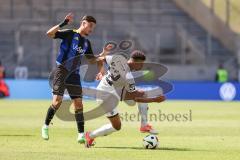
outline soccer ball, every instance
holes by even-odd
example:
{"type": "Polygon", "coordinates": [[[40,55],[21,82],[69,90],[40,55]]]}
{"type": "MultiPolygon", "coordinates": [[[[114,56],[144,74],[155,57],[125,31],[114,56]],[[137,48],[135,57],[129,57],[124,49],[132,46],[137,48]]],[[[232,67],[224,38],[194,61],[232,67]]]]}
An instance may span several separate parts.
{"type": "Polygon", "coordinates": [[[159,142],[158,141],[158,137],[154,135],[149,135],[145,137],[144,136],[143,143],[144,148],[149,149],[154,149],[158,147],[159,142]]]}

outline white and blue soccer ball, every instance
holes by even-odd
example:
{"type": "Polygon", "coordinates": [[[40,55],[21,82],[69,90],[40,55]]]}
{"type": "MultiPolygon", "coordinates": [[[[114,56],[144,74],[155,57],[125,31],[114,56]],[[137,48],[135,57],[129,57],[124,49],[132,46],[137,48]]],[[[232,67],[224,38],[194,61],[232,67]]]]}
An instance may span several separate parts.
{"type": "Polygon", "coordinates": [[[155,135],[147,135],[147,136],[143,138],[143,147],[147,149],[154,149],[158,147],[159,143],[158,137],[155,135]]]}

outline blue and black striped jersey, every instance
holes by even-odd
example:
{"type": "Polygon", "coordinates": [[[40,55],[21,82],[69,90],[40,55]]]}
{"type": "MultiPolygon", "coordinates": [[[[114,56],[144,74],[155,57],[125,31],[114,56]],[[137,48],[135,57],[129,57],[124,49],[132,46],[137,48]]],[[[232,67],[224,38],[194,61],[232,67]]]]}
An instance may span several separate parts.
{"type": "Polygon", "coordinates": [[[59,65],[63,65],[67,70],[71,71],[76,70],[78,73],[79,69],[78,69],[80,66],[82,57],[84,56],[89,59],[93,58],[94,56],[91,46],[91,44],[89,40],[83,37],[75,30],[71,30],[67,29],[68,30],[63,30],[57,31],[54,38],[56,39],[57,38],[62,39],[62,40],[56,62],[59,65]]]}

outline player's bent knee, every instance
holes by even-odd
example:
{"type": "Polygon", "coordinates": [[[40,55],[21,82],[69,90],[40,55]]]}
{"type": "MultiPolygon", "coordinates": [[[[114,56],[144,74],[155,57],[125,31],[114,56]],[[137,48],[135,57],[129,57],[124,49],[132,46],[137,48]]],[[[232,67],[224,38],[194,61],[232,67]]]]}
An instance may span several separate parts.
{"type": "Polygon", "coordinates": [[[114,124],[112,124],[113,128],[117,130],[117,131],[121,130],[121,121],[120,123],[114,124]]]}
{"type": "Polygon", "coordinates": [[[119,115],[118,114],[111,117],[108,117],[112,125],[112,127],[118,131],[121,130],[121,121],[119,115]]]}

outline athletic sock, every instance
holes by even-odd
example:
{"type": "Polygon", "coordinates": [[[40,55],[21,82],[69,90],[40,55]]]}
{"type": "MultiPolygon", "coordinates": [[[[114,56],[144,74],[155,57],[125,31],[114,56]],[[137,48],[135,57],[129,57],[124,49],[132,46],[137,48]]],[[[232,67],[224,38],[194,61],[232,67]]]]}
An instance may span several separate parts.
{"type": "Polygon", "coordinates": [[[79,109],[75,111],[75,117],[77,125],[78,131],[78,133],[83,133],[84,131],[84,122],[83,109],[79,109]]]}
{"type": "Polygon", "coordinates": [[[95,130],[90,133],[90,138],[95,138],[101,136],[105,136],[117,131],[115,128],[113,128],[111,124],[107,124],[105,125],[104,125],[101,127],[95,130]]]}
{"type": "Polygon", "coordinates": [[[44,124],[44,126],[43,127],[48,129],[49,127],[49,125],[44,124]]]}
{"type": "Polygon", "coordinates": [[[50,123],[54,116],[56,112],[56,109],[52,106],[51,105],[48,109],[47,114],[45,120],[45,125],[48,126],[49,126],[50,123]]]}
{"type": "Polygon", "coordinates": [[[148,113],[148,103],[138,103],[138,107],[139,113],[141,117],[141,126],[146,126],[148,123],[147,115],[148,113]]]}
{"type": "Polygon", "coordinates": [[[80,133],[78,133],[79,137],[83,137],[84,136],[84,132],[80,133]]]}

